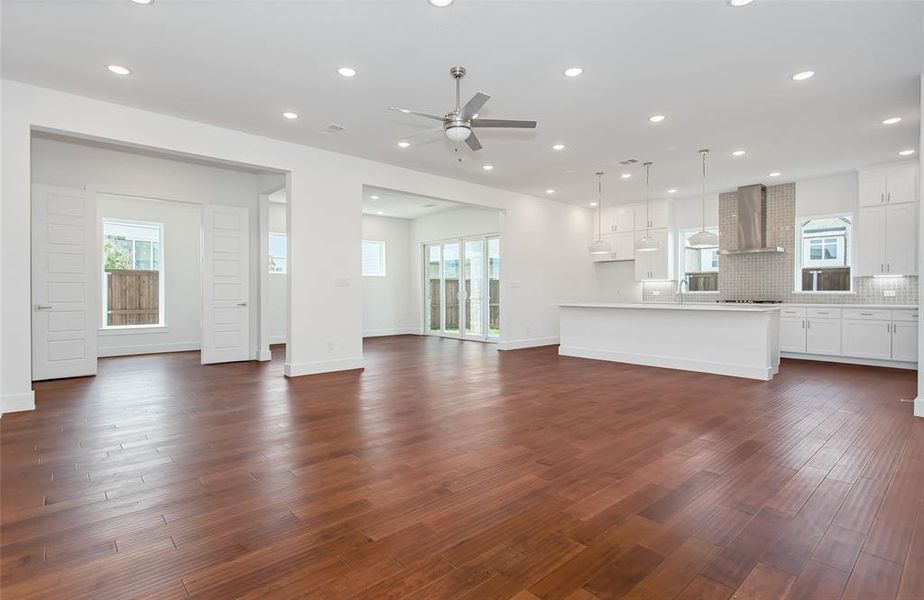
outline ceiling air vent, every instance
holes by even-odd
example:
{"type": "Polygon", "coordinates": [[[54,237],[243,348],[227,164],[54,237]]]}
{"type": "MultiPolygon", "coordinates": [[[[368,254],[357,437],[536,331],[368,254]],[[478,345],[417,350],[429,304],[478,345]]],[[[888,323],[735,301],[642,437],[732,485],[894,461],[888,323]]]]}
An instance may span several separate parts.
{"type": "Polygon", "coordinates": [[[621,166],[626,166],[638,163],[640,161],[637,159],[633,158],[629,158],[617,162],[616,164],[620,165],[621,166]]]}
{"type": "Polygon", "coordinates": [[[338,124],[332,123],[319,131],[319,135],[332,136],[338,134],[346,128],[338,124]]]}

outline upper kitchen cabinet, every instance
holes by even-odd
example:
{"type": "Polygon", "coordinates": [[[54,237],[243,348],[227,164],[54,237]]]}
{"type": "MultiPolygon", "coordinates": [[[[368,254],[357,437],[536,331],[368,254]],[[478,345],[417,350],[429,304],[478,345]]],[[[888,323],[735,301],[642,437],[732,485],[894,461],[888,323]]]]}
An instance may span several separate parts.
{"type": "MultiPolygon", "coordinates": [[[[669,229],[650,229],[650,236],[659,243],[659,250],[641,252],[635,249],[635,277],[636,281],[655,280],[665,280],[672,279],[673,253],[669,229]]],[[[636,241],[645,235],[644,231],[640,231],[635,233],[636,241]]]]}
{"type": "Polygon", "coordinates": [[[636,207],[635,216],[635,227],[638,232],[647,228],[654,229],[670,228],[670,203],[666,201],[651,201],[647,211],[645,204],[641,204],[636,207]]]}
{"type": "Polygon", "coordinates": [[[604,222],[603,231],[611,233],[627,233],[635,231],[635,205],[615,205],[604,208],[604,222]]]}
{"type": "Polygon", "coordinates": [[[858,212],[858,223],[856,243],[856,254],[857,276],[905,275],[913,275],[917,273],[917,203],[892,203],[887,205],[861,207],[858,212]]]}
{"type": "Polygon", "coordinates": [[[918,173],[916,163],[907,161],[872,168],[859,170],[858,190],[859,194],[858,202],[860,207],[893,204],[912,203],[917,200],[918,173]]]}

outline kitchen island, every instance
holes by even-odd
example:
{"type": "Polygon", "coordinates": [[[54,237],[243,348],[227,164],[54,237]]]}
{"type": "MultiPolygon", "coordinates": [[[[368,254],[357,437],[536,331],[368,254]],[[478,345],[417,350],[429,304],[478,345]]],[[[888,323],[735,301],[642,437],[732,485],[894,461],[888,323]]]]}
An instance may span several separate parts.
{"type": "Polygon", "coordinates": [[[560,355],[628,363],[765,380],[770,380],[778,372],[780,360],[779,338],[780,307],[775,305],[679,304],[604,303],[560,303],[560,355]]]}

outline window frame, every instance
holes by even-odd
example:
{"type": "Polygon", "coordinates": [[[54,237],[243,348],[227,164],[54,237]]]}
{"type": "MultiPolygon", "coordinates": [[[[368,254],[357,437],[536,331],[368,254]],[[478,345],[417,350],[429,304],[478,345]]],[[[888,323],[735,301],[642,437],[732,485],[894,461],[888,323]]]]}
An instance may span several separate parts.
{"type": "MultiPolygon", "coordinates": [[[[111,217],[100,217],[98,244],[100,254],[99,267],[101,296],[100,301],[101,320],[98,332],[105,334],[131,333],[141,330],[167,330],[167,315],[165,297],[166,282],[165,277],[166,250],[165,231],[165,223],[159,222],[111,217]],[[106,258],[104,247],[106,239],[106,223],[128,226],[145,227],[158,230],[160,257],[157,269],[144,269],[158,272],[158,324],[122,325],[107,325],[108,294],[105,264],[106,258]]],[[[135,268],[135,244],[136,240],[132,237],[132,267],[135,268]]],[[[154,259],[152,252],[152,267],[154,259]]]]}
{"type": "MultiPolygon", "coordinates": [[[[809,294],[834,295],[857,294],[854,285],[855,273],[854,266],[856,262],[854,238],[855,238],[855,217],[853,212],[838,212],[832,213],[800,215],[795,218],[794,231],[793,294],[809,294]],[[833,218],[843,218],[848,220],[848,228],[844,248],[846,265],[849,269],[848,281],[850,287],[846,290],[801,290],[805,238],[802,233],[803,225],[809,221],[817,219],[831,219],[833,218]]],[[[818,239],[824,240],[834,236],[819,236],[818,239]]],[[[822,253],[824,247],[822,243],[822,253]]]]}
{"type": "Polygon", "coordinates": [[[267,272],[271,275],[286,275],[288,272],[288,237],[287,232],[277,232],[269,231],[267,237],[267,258],[268,256],[267,272]],[[282,236],[285,242],[286,255],[281,257],[273,254],[271,250],[272,246],[271,238],[274,236],[282,236]],[[282,270],[271,270],[271,266],[273,258],[281,258],[285,259],[285,268],[282,270]]]}
{"type": "MultiPolygon", "coordinates": [[[[678,234],[678,252],[676,268],[676,280],[678,284],[684,279],[686,272],[684,267],[685,263],[686,238],[690,234],[694,234],[704,229],[702,227],[687,228],[679,229],[678,234]]],[[[719,294],[720,290],[685,291],[684,294],[719,294]]],[[[716,248],[716,271],[702,271],[706,273],[716,272],[714,273],[719,274],[720,263],[718,257],[718,248],[716,248]]],[[[718,237],[719,233],[719,226],[709,226],[704,230],[714,232],[718,237]]]]}
{"type": "Polygon", "coordinates": [[[364,277],[386,277],[387,273],[386,242],[383,240],[371,240],[363,239],[361,247],[361,275],[364,277]],[[365,250],[364,246],[367,244],[377,244],[379,247],[379,272],[375,273],[367,273],[365,270],[365,259],[364,261],[365,250]]]}

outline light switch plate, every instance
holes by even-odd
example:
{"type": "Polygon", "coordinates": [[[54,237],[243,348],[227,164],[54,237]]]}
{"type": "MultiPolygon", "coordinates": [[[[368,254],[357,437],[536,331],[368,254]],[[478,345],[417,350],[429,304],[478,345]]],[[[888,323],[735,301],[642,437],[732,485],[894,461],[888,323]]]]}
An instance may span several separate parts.
{"type": "Polygon", "coordinates": [[[660,296],[661,294],[660,290],[653,290],[652,293],[653,296],[660,296]]]}
{"type": "Polygon", "coordinates": [[[886,297],[896,297],[896,291],[894,290],[884,290],[882,294],[886,297]]]}
{"type": "Polygon", "coordinates": [[[350,279],[348,278],[336,278],[335,281],[335,286],[338,287],[350,287],[350,279]]]}

